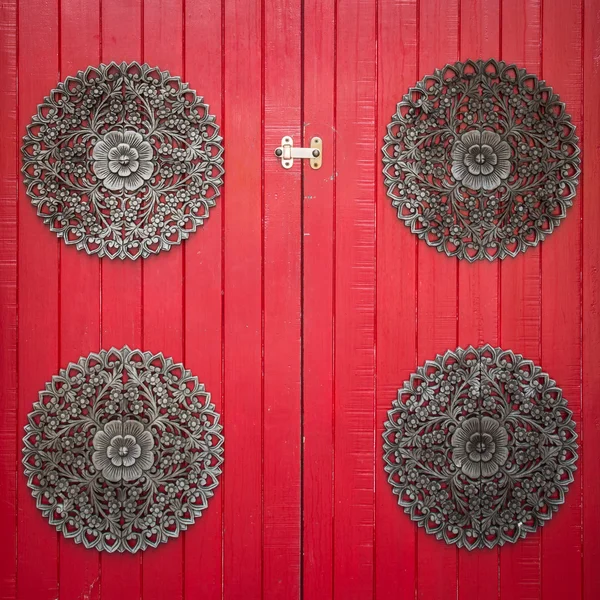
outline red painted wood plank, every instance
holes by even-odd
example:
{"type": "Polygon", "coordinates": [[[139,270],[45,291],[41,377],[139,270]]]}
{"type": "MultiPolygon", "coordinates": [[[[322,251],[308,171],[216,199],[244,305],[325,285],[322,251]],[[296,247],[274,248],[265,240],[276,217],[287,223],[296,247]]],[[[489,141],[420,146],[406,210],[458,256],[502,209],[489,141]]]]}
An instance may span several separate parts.
{"type": "MultiPolygon", "coordinates": [[[[506,349],[511,349],[540,364],[541,356],[540,345],[541,323],[541,256],[542,248],[538,246],[527,251],[516,258],[504,260],[501,267],[501,286],[500,345],[506,349]]],[[[514,63],[532,73],[540,75],[541,59],[541,0],[503,0],[502,11],[502,39],[501,58],[508,63],[514,63]]],[[[541,587],[541,534],[527,536],[514,545],[506,545],[500,551],[500,597],[505,600],[522,600],[539,598],[541,587]]]]}
{"type": "MultiPolygon", "coordinates": [[[[441,353],[457,347],[457,277],[458,269],[456,260],[449,258],[420,242],[417,246],[418,286],[418,302],[417,361],[419,365],[441,353]]],[[[458,59],[459,43],[459,0],[421,0],[419,20],[419,78],[458,59]]],[[[419,529],[417,544],[418,594],[420,600],[442,600],[457,597],[457,549],[437,540],[419,529]]]]}
{"type": "Polygon", "coordinates": [[[600,54],[600,7],[597,2],[587,0],[584,5],[583,59],[584,63],[583,145],[583,156],[584,164],[580,199],[583,215],[583,393],[582,435],[583,529],[583,600],[594,600],[600,591],[600,539],[597,534],[600,530],[600,423],[600,405],[598,391],[600,387],[600,371],[597,366],[600,343],[600,316],[599,312],[600,282],[598,275],[600,260],[600,240],[597,233],[600,223],[600,205],[597,200],[597,192],[600,186],[600,155],[598,151],[600,140],[600,121],[597,116],[600,103],[600,64],[597,58],[600,54]]]}
{"type": "MultiPolygon", "coordinates": [[[[21,184],[19,188],[18,221],[18,298],[19,308],[18,341],[18,402],[19,426],[17,436],[21,439],[26,418],[44,385],[59,368],[60,325],[59,320],[59,246],[62,242],[42,223],[25,192],[25,187],[21,184]]],[[[36,3],[20,2],[18,11],[19,27],[19,63],[18,96],[19,138],[23,135],[38,105],[58,82],[59,62],[58,3],[36,3]],[[40,53],[40,31],[44,31],[44,51],[40,53]]],[[[58,534],[37,509],[19,465],[18,489],[17,557],[17,597],[26,599],[53,600],[58,596],[58,534]]]]}
{"type": "MultiPolygon", "coordinates": [[[[564,222],[542,246],[542,366],[560,386],[572,412],[574,421],[581,426],[581,211],[582,203],[579,195],[564,222]]],[[[543,77],[560,95],[576,126],[581,127],[582,81],[582,18],[580,0],[543,0],[543,77]]],[[[581,599],[581,474],[577,473],[563,506],[544,530],[542,540],[542,597],[568,597],[574,600],[581,599]]]]}
{"type": "MultiPolygon", "coordinates": [[[[486,343],[497,345],[499,326],[499,306],[498,287],[501,267],[499,262],[490,263],[486,260],[470,264],[465,261],[460,262],[458,268],[458,346],[465,347],[469,345],[478,346],[486,343]]],[[[497,58],[500,48],[500,0],[462,0],[460,4],[460,60],[497,58]]],[[[493,550],[482,552],[459,551],[458,562],[458,597],[463,600],[475,600],[479,598],[496,598],[498,594],[498,550],[493,550]]]]}
{"type": "Polygon", "coordinates": [[[416,551],[417,527],[398,505],[397,498],[392,492],[383,465],[381,429],[398,390],[415,369],[417,357],[416,317],[417,303],[417,240],[397,217],[382,181],[380,144],[397,104],[417,80],[418,42],[418,2],[414,0],[399,3],[392,0],[379,1],[378,74],[378,109],[376,170],[377,194],[377,379],[376,452],[375,473],[376,479],[375,598],[387,599],[392,589],[398,600],[414,600],[416,583],[416,551]]]}
{"type": "Polygon", "coordinates": [[[301,161],[296,161],[291,170],[283,169],[280,161],[274,155],[274,149],[281,145],[282,135],[290,135],[296,144],[301,145],[301,0],[265,0],[264,5],[264,177],[264,245],[263,250],[264,346],[263,479],[263,598],[289,600],[300,597],[300,506],[301,364],[301,331],[300,312],[301,290],[301,161]]]}
{"type": "MultiPolygon", "coordinates": [[[[143,347],[154,352],[160,352],[180,362],[183,358],[183,288],[185,279],[184,266],[184,246],[179,245],[146,260],[143,265],[143,347]]],[[[183,68],[183,0],[144,0],[143,11],[143,56],[146,63],[181,77],[183,68]]],[[[143,570],[142,593],[144,600],[167,598],[174,600],[183,596],[183,536],[181,535],[162,546],[158,552],[147,552],[142,556],[143,570]]]]}
{"type": "MultiPolygon", "coordinates": [[[[184,318],[184,356],[186,366],[202,380],[223,420],[222,399],[222,295],[223,205],[225,193],[222,187],[222,195],[204,225],[185,243],[184,318]]],[[[222,2],[204,3],[186,2],[184,20],[184,78],[209,105],[211,114],[215,115],[223,136],[224,128],[222,95],[223,93],[222,2]],[[202,60],[198,60],[198,40],[202,40],[202,60]]],[[[220,600],[222,596],[222,486],[220,486],[200,519],[184,535],[184,597],[220,600]]]]}
{"type": "Polygon", "coordinates": [[[225,144],[228,168],[226,185],[228,202],[224,202],[225,244],[224,260],[225,278],[224,297],[225,407],[227,418],[224,424],[225,445],[224,496],[224,599],[231,600],[244,596],[259,599],[262,593],[262,563],[261,548],[262,526],[261,464],[262,424],[262,265],[261,250],[262,188],[261,181],[262,159],[262,133],[260,116],[262,112],[262,36],[261,3],[257,0],[225,0],[225,104],[227,128],[225,144]]]}
{"type": "MultiPolygon", "coordinates": [[[[92,351],[98,350],[100,345],[100,262],[98,258],[60,244],[60,337],[59,360],[61,368],[92,351]]],[[[60,80],[90,66],[98,64],[100,56],[99,1],[86,2],[85,7],[79,0],[63,0],[60,4],[60,80]]],[[[59,587],[61,599],[74,599],[85,597],[91,600],[99,598],[100,582],[100,555],[61,536],[59,549],[60,557],[59,587]]]]}
{"type": "Polygon", "coordinates": [[[335,330],[335,418],[334,449],[335,453],[334,524],[334,599],[362,599],[371,597],[373,592],[375,399],[374,394],[375,364],[375,181],[379,155],[375,129],[377,106],[376,63],[376,4],[369,0],[363,0],[338,6],[337,19],[336,128],[337,135],[335,175],[336,179],[335,330]]]}
{"type": "MultiPolygon", "coordinates": [[[[142,306],[142,261],[102,259],[102,317],[102,347],[107,348],[114,346],[119,348],[126,344],[132,347],[141,348],[143,323],[142,306]]],[[[102,62],[142,60],[142,0],[102,0],[101,11],[102,32],[101,30],[102,62]]],[[[142,557],[138,554],[107,555],[103,554],[101,558],[101,599],[106,600],[121,598],[141,599],[141,571],[142,557]]]]}
{"type": "Polygon", "coordinates": [[[17,431],[18,384],[17,377],[17,202],[20,183],[18,154],[20,145],[20,135],[17,118],[17,0],[11,0],[0,5],[0,118],[0,146],[2,150],[0,157],[0,346],[0,382],[0,458],[0,529],[3,538],[0,547],[0,599],[9,600],[16,598],[17,578],[17,530],[17,478],[21,477],[17,441],[21,436],[21,430],[17,431]]]}
{"type": "Polygon", "coordinates": [[[303,466],[303,592],[305,600],[331,600],[333,592],[333,382],[334,239],[335,167],[336,127],[334,105],[335,69],[335,3],[323,3],[318,0],[304,0],[304,140],[319,136],[323,142],[323,162],[320,171],[304,167],[303,174],[303,272],[303,435],[304,443],[303,466]]]}
{"type": "MultiPolygon", "coordinates": [[[[459,346],[471,345],[475,346],[487,343],[493,344],[497,343],[499,325],[498,304],[498,287],[500,262],[478,261],[470,264],[465,261],[460,261],[458,269],[458,330],[459,346]]],[[[460,60],[497,58],[500,50],[500,0],[462,0],[460,4],[460,60]]]]}

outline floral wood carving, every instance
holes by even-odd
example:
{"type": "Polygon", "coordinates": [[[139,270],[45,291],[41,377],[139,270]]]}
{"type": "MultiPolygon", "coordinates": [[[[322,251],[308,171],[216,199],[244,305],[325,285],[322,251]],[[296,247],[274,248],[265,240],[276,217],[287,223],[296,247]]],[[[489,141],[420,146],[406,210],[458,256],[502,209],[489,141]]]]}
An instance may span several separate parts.
{"type": "Polygon", "coordinates": [[[546,84],[517,66],[494,60],[479,60],[445,66],[417,83],[398,104],[396,113],[388,126],[383,149],[384,181],[398,217],[422,240],[446,254],[470,261],[512,257],[544,240],[564,219],[575,195],[580,171],[580,152],[574,126],[558,96],[546,84]]]}
{"type": "Polygon", "coordinates": [[[27,187],[27,193],[41,218],[65,242],[89,253],[112,258],[144,258],[181,243],[203,223],[220,194],[223,173],[223,149],[215,117],[209,114],[209,106],[186,84],[166,71],[133,62],[89,67],[60,83],[43,101],[27,130],[22,149],[24,181],[27,187]]]}
{"type": "Polygon", "coordinates": [[[162,355],[123,347],[92,354],[68,365],[46,385],[28,418],[25,428],[23,459],[25,474],[38,508],[56,529],[86,547],[111,552],[137,552],[167,541],[192,525],[207,507],[217,485],[223,459],[223,439],[218,415],[204,387],[190,371],[162,355]]]}
{"type": "Polygon", "coordinates": [[[573,480],[577,455],[575,424],[561,391],[553,380],[532,362],[517,354],[487,345],[477,349],[472,347],[450,351],[419,368],[404,385],[389,412],[383,436],[385,469],[398,503],[417,525],[450,544],[471,549],[514,543],[545,524],[564,501],[568,487],[573,480]]]}

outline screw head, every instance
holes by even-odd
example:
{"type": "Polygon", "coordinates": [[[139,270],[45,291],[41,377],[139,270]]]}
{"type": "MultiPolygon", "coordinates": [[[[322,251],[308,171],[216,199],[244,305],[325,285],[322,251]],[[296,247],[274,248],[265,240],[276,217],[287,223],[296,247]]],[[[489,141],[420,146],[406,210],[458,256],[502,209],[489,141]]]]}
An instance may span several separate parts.
{"type": "Polygon", "coordinates": [[[314,149],[312,153],[313,156],[315,157],[319,157],[320,155],[320,151],[318,149],[314,149]]]}
{"type": "Polygon", "coordinates": [[[281,148],[277,148],[275,151],[275,155],[278,157],[281,157],[283,153],[282,149],[281,148]]]}

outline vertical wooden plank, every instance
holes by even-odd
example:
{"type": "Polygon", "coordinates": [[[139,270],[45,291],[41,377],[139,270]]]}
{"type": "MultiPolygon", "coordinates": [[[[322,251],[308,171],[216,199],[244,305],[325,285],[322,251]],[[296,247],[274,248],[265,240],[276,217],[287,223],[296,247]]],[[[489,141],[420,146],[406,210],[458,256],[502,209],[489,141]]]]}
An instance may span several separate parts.
{"type": "MultiPolygon", "coordinates": [[[[418,78],[418,43],[419,29],[417,0],[380,0],[379,5],[378,64],[378,111],[376,168],[377,196],[377,401],[376,432],[379,434],[398,389],[416,368],[417,339],[416,335],[417,285],[417,240],[398,218],[382,183],[380,146],[387,127],[398,103],[418,78]]],[[[375,470],[376,478],[375,598],[386,599],[393,589],[397,599],[414,599],[416,582],[416,526],[398,505],[397,498],[391,491],[383,465],[381,436],[377,434],[375,440],[376,454],[375,470]]]]}
{"type": "MultiPolygon", "coordinates": [[[[476,347],[483,344],[498,345],[499,315],[499,306],[498,287],[501,267],[499,261],[490,263],[486,260],[470,263],[461,260],[458,267],[458,345],[463,348],[472,345],[476,347]]],[[[462,0],[460,4],[460,60],[497,58],[500,47],[500,0],[462,0]]],[[[458,597],[463,600],[476,600],[480,598],[496,598],[498,594],[498,549],[482,552],[470,552],[466,549],[459,552],[458,559],[458,597]]]]}
{"type": "Polygon", "coordinates": [[[600,281],[598,275],[600,260],[600,240],[598,233],[600,222],[600,204],[597,200],[597,192],[600,187],[600,154],[597,149],[600,142],[600,121],[597,116],[600,103],[600,5],[592,0],[584,2],[584,31],[583,35],[584,87],[583,122],[585,134],[583,138],[583,186],[580,195],[583,217],[583,424],[581,428],[584,463],[582,479],[583,487],[583,600],[592,600],[597,597],[600,590],[600,536],[600,463],[600,407],[598,392],[600,388],[600,371],[597,366],[600,341],[600,281]]]}
{"type": "Polygon", "coordinates": [[[301,142],[301,0],[266,0],[264,4],[264,178],[264,203],[263,292],[264,322],[263,503],[263,599],[291,600],[300,597],[300,445],[301,423],[301,333],[300,319],[301,279],[301,161],[297,160],[290,170],[283,169],[280,160],[274,156],[274,149],[280,146],[283,134],[290,136],[298,146],[301,142]]]}
{"type": "MultiPolygon", "coordinates": [[[[113,346],[119,348],[126,344],[133,348],[142,348],[142,260],[112,260],[104,258],[102,262],[102,301],[102,347],[108,349],[113,346]]],[[[113,60],[117,62],[137,60],[142,61],[142,0],[102,0],[101,8],[102,40],[102,61],[107,63],[113,60]]],[[[141,599],[141,569],[142,557],[138,554],[108,555],[104,553],[101,558],[101,598],[108,600],[118,598],[141,599]]]]}
{"type": "MultiPolygon", "coordinates": [[[[581,189],[564,223],[542,246],[542,366],[560,386],[572,412],[574,421],[581,427],[581,206],[581,189]]],[[[582,20],[580,0],[543,0],[543,77],[561,97],[581,135],[582,73],[582,20]]],[[[545,529],[542,540],[542,598],[569,598],[576,600],[582,597],[581,577],[581,476],[578,472],[566,498],[566,502],[545,529]]]]}
{"type": "MultiPolygon", "coordinates": [[[[481,260],[474,263],[460,262],[458,268],[458,344],[463,347],[470,344],[475,347],[485,343],[494,344],[498,342],[499,317],[498,310],[498,286],[500,267],[499,260],[491,263],[486,260],[481,260]]],[[[493,58],[497,58],[500,48],[500,0],[462,0],[460,4],[460,52],[459,57],[461,61],[493,58]]]]}
{"type": "Polygon", "coordinates": [[[337,37],[336,112],[337,116],[336,177],[335,348],[335,392],[334,577],[334,599],[363,599],[373,596],[374,501],[375,331],[375,166],[378,149],[375,129],[377,106],[376,36],[377,32],[376,4],[370,0],[339,2],[337,8],[337,37]]]}
{"type": "MultiPolygon", "coordinates": [[[[143,347],[153,352],[160,352],[179,361],[183,359],[183,290],[185,278],[184,267],[185,241],[183,245],[172,247],[170,251],[149,258],[143,265],[143,347]]],[[[183,0],[144,0],[143,11],[143,54],[145,62],[182,78],[183,60],[183,0]]],[[[143,568],[142,596],[144,600],[167,598],[174,600],[183,596],[183,560],[184,534],[172,539],[158,551],[145,553],[142,558],[143,568]]]]}
{"type": "Polygon", "coordinates": [[[319,0],[304,0],[303,59],[304,69],[304,141],[318,135],[323,141],[323,162],[320,171],[305,167],[303,171],[303,395],[303,436],[304,442],[303,465],[303,591],[305,600],[331,600],[333,592],[333,432],[334,425],[333,382],[333,344],[335,209],[335,149],[337,140],[334,103],[335,95],[335,2],[324,3],[319,0]]]}
{"type": "Polygon", "coordinates": [[[17,530],[17,479],[20,475],[17,439],[21,438],[21,431],[17,432],[17,260],[17,208],[20,162],[18,158],[21,132],[18,127],[17,106],[17,64],[18,48],[17,25],[17,0],[0,3],[0,146],[2,150],[0,157],[0,346],[0,382],[0,455],[0,529],[3,539],[0,548],[0,597],[4,600],[16,599],[17,577],[17,530]]]}
{"type": "Polygon", "coordinates": [[[225,244],[224,260],[225,398],[228,418],[225,423],[226,451],[224,478],[224,599],[232,600],[243,596],[260,599],[262,592],[262,554],[261,549],[262,517],[262,392],[262,229],[262,127],[262,33],[261,2],[257,0],[226,0],[225,13],[225,113],[227,120],[225,147],[228,165],[232,165],[227,174],[227,197],[231,202],[224,202],[225,244]]]}
{"type": "MultiPolygon", "coordinates": [[[[92,351],[98,350],[100,345],[100,263],[99,258],[60,244],[60,335],[59,362],[61,368],[92,351]]],[[[99,63],[100,24],[99,17],[100,1],[60,0],[60,80],[99,63]]],[[[60,536],[60,559],[59,586],[61,600],[85,597],[91,599],[99,598],[100,580],[100,555],[95,551],[88,550],[83,546],[60,536]]]]}
{"type": "MultiPolygon", "coordinates": [[[[223,204],[225,192],[222,187],[221,196],[204,225],[185,243],[184,260],[185,277],[184,284],[184,351],[185,365],[203,381],[223,419],[222,390],[222,249],[223,204]]],[[[215,115],[223,136],[224,130],[222,95],[223,91],[222,2],[203,3],[184,2],[184,76],[191,86],[209,105],[211,114],[215,115]],[[198,60],[198,40],[202,40],[202,60],[198,60]]],[[[220,600],[222,592],[222,516],[223,486],[219,486],[207,509],[199,520],[184,535],[184,597],[208,600],[220,600]]]]}
{"type": "MultiPolygon", "coordinates": [[[[458,272],[457,261],[442,254],[420,242],[417,246],[418,290],[417,361],[419,365],[441,353],[457,347],[457,280],[458,272]]],[[[421,33],[419,39],[419,78],[458,59],[459,43],[459,0],[420,0],[420,19],[421,33]]],[[[418,533],[417,578],[419,600],[442,600],[457,597],[457,549],[437,540],[420,529],[418,533]]]]}
{"type": "MultiPolygon", "coordinates": [[[[18,218],[18,292],[19,313],[18,336],[18,370],[20,374],[18,390],[19,414],[18,439],[22,438],[26,418],[45,383],[59,368],[60,327],[59,320],[59,247],[61,243],[36,214],[25,192],[25,187],[20,184],[18,218]]],[[[38,105],[58,82],[59,61],[58,2],[34,3],[20,1],[19,6],[19,86],[18,93],[19,137],[23,135],[38,105]],[[43,45],[44,51],[40,51],[40,31],[44,31],[43,45]]],[[[18,554],[17,598],[54,599],[58,596],[58,534],[37,508],[28,488],[26,479],[19,468],[18,491],[17,550],[18,554]]]]}
{"type": "MultiPolygon", "coordinates": [[[[506,349],[511,349],[540,365],[541,357],[540,346],[541,324],[541,260],[542,246],[530,249],[514,259],[504,259],[501,268],[501,286],[500,345],[506,349]]],[[[541,76],[541,0],[502,0],[502,38],[501,59],[508,63],[514,63],[531,73],[541,76]]],[[[539,598],[541,589],[541,571],[540,558],[542,533],[528,536],[516,544],[505,545],[500,551],[500,595],[503,600],[531,600],[539,598]]]]}

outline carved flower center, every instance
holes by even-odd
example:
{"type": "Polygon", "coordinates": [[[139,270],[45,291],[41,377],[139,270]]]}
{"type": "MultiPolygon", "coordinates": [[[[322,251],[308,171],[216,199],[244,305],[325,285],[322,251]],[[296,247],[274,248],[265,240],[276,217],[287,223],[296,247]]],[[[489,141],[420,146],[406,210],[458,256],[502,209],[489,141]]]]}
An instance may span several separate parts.
{"type": "Polygon", "coordinates": [[[507,142],[501,138],[499,134],[492,131],[469,131],[456,138],[452,150],[452,174],[456,181],[468,188],[475,190],[494,190],[509,176],[511,151],[507,142]]]}
{"type": "Polygon", "coordinates": [[[463,473],[472,478],[488,477],[494,475],[506,461],[508,457],[508,435],[506,429],[496,420],[487,416],[470,418],[463,421],[453,434],[451,442],[453,450],[453,462],[462,469],[463,473]]]}
{"type": "Polygon", "coordinates": [[[102,472],[102,476],[109,481],[133,481],[141,477],[143,473],[152,467],[154,460],[154,454],[152,450],[154,446],[154,440],[150,431],[146,430],[143,424],[134,420],[122,421],[114,421],[107,422],[104,428],[97,431],[94,437],[94,451],[92,458],[95,468],[102,472]]]}
{"type": "Polygon", "coordinates": [[[491,460],[496,449],[496,446],[491,435],[484,433],[473,433],[466,445],[466,449],[470,456],[471,460],[478,462],[482,461],[487,462],[491,460]]]}
{"type": "Polygon", "coordinates": [[[109,131],[94,146],[93,157],[94,161],[93,166],[95,175],[101,180],[104,187],[108,190],[115,191],[120,190],[135,191],[145,184],[152,176],[154,169],[154,152],[151,145],[139,132],[131,131],[109,131]]]}
{"type": "Polygon", "coordinates": [[[498,159],[493,149],[488,144],[473,144],[468,150],[463,160],[464,165],[468,168],[469,172],[475,175],[478,175],[482,173],[482,166],[488,164],[491,166],[486,170],[488,170],[498,163],[498,159]]]}

